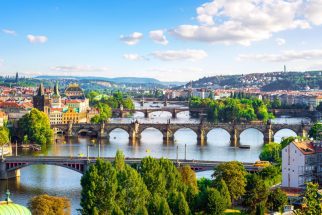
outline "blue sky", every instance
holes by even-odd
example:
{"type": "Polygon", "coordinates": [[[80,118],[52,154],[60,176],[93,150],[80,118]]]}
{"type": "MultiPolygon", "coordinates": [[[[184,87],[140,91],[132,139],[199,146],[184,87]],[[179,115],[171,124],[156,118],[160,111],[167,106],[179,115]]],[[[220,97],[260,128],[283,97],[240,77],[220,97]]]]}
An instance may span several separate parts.
{"type": "Polygon", "coordinates": [[[227,1],[221,0],[208,1],[194,0],[71,0],[0,0],[0,75],[11,75],[17,72],[26,76],[45,75],[66,75],[120,77],[134,76],[155,78],[166,81],[187,81],[211,75],[238,74],[261,72],[280,71],[285,63],[289,70],[301,71],[322,68],[322,0],[231,0],[227,1]]]}

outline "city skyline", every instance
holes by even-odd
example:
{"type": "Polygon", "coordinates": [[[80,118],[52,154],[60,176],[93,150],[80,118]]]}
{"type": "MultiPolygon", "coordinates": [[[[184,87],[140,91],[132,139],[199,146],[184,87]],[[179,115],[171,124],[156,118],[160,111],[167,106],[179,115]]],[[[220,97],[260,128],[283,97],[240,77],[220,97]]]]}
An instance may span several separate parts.
{"type": "Polygon", "coordinates": [[[206,76],[277,71],[282,71],[285,63],[289,70],[313,70],[322,68],[322,40],[320,36],[322,32],[322,19],[319,15],[322,11],[322,0],[304,1],[261,0],[237,1],[224,1],[188,0],[183,3],[178,1],[146,0],[134,1],[78,1],[77,5],[70,1],[51,1],[41,2],[33,0],[23,1],[15,0],[7,1],[0,1],[0,75],[13,75],[17,72],[25,76],[52,75],[118,77],[150,77],[165,81],[188,81],[206,76]]]}

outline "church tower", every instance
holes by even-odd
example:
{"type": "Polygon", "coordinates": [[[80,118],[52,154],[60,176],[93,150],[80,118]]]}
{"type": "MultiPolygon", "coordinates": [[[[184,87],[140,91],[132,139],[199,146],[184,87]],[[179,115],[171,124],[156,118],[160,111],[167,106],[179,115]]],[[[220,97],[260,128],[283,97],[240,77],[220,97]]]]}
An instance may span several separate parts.
{"type": "Polygon", "coordinates": [[[41,111],[44,111],[45,101],[45,96],[44,87],[42,83],[39,86],[37,94],[33,96],[33,102],[34,108],[36,108],[41,111]]]}
{"type": "Polygon", "coordinates": [[[61,98],[58,85],[58,83],[57,81],[54,87],[54,91],[53,94],[51,98],[51,107],[54,108],[60,108],[61,106],[61,98]]]}

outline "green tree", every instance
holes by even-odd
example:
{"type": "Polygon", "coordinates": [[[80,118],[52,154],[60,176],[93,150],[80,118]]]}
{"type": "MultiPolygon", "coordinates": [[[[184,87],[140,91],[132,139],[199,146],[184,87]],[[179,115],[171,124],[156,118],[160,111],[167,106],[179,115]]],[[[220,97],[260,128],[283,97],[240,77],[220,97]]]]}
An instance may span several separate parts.
{"type": "Polygon", "coordinates": [[[228,188],[232,201],[233,203],[233,200],[237,200],[239,198],[245,193],[246,179],[245,177],[247,173],[243,165],[239,162],[235,161],[230,161],[232,162],[228,162],[220,164],[216,167],[215,166],[213,177],[217,180],[224,180],[228,188]]]}
{"type": "Polygon", "coordinates": [[[266,205],[269,210],[274,211],[282,212],[283,208],[287,203],[287,195],[279,188],[278,188],[270,191],[268,197],[266,205]]]}
{"type": "Polygon", "coordinates": [[[259,156],[260,160],[267,161],[275,163],[280,163],[281,161],[281,144],[275,143],[272,142],[272,143],[265,144],[262,150],[262,151],[259,156]]]}
{"type": "Polygon", "coordinates": [[[180,166],[179,170],[181,177],[183,183],[188,186],[191,187],[195,194],[196,193],[198,192],[197,178],[195,172],[189,167],[191,166],[186,165],[181,167],[180,166]]]}
{"type": "Polygon", "coordinates": [[[125,169],[117,169],[117,174],[118,186],[115,198],[117,204],[120,208],[125,214],[134,214],[143,208],[139,208],[146,205],[149,198],[149,193],[139,173],[128,165],[125,165],[125,169]]]}
{"type": "Polygon", "coordinates": [[[298,137],[294,137],[290,136],[292,137],[282,138],[281,144],[280,142],[281,148],[281,149],[285,148],[287,146],[297,138],[298,137]]]}
{"type": "Polygon", "coordinates": [[[28,206],[31,211],[33,215],[69,215],[70,213],[70,200],[65,197],[50,196],[45,194],[43,195],[35,196],[29,201],[28,206]]]}
{"type": "Polygon", "coordinates": [[[315,139],[322,139],[322,123],[317,123],[313,125],[309,132],[309,136],[315,139]]]}
{"type": "Polygon", "coordinates": [[[190,209],[188,204],[182,192],[178,192],[174,191],[170,193],[168,199],[168,203],[173,214],[180,215],[186,215],[190,214],[190,209]]]}
{"type": "Polygon", "coordinates": [[[117,173],[115,169],[110,162],[98,159],[95,164],[90,166],[89,169],[84,174],[81,179],[81,184],[82,188],[81,195],[81,200],[80,204],[82,208],[81,210],[82,214],[90,215],[94,215],[95,213],[102,214],[111,214],[114,209],[115,203],[116,193],[118,185],[117,178],[117,173]]]}
{"type": "Polygon", "coordinates": [[[282,104],[280,99],[276,97],[275,97],[273,101],[271,103],[271,107],[275,109],[278,109],[282,107],[282,104]]]}
{"type": "Polygon", "coordinates": [[[99,102],[98,102],[95,107],[99,110],[99,114],[93,117],[91,120],[92,123],[99,123],[104,122],[110,118],[111,118],[112,114],[112,109],[106,104],[99,102]]]}
{"type": "Polygon", "coordinates": [[[0,146],[2,151],[1,155],[3,160],[4,152],[4,146],[10,142],[9,135],[9,130],[5,127],[0,127],[0,146]]]}
{"type": "Polygon", "coordinates": [[[225,202],[226,208],[231,207],[231,197],[227,186],[224,180],[222,179],[220,180],[214,180],[214,186],[220,193],[225,202]]]}
{"type": "Polygon", "coordinates": [[[207,206],[206,210],[207,214],[212,215],[223,215],[225,210],[226,210],[227,206],[226,202],[223,196],[221,196],[220,192],[214,188],[207,188],[207,206]]]}
{"type": "Polygon", "coordinates": [[[153,194],[153,195],[148,204],[148,213],[151,215],[172,215],[172,213],[168,204],[167,200],[165,198],[158,196],[160,195],[153,194]]]}
{"type": "Polygon", "coordinates": [[[24,140],[24,136],[27,135],[29,142],[35,143],[37,144],[44,145],[52,143],[53,139],[53,132],[50,126],[50,122],[48,117],[45,113],[34,108],[30,111],[30,112],[22,117],[18,122],[18,136],[21,141],[24,140]]]}
{"type": "Polygon", "coordinates": [[[243,197],[243,205],[247,207],[248,209],[248,213],[251,214],[256,214],[256,211],[261,210],[262,205],[265,204],[268,196],[268,189],[261,177],[256,174],[250,174],[252,175],[248,175],[247,180],[246,192],[243,197]]]}
{"type": "Polygon", "coordinates": [[[117,150],[114,162],[113,164],[117,171],[121,171],[124,170],[124,169],[126,165],[125,161],[125,157],[122,151],[118,150],[117,150]]]}
{"type": "Polygon", "coordinates": [[[133,101],[131,98],[126,98],[124,99],[123,99],[121,103],[122,103],[124,109],[134,110],[135,108],[133,101]]]}
{"type": "Polygon", "coordinates": [[[304,206],[303,210],[304,214],[310,215],[321,214],[322,214],[322,205],[321,203],[322,199],[320,194],[319,196],[318,189],[319,185],[311,182],[307,184],[304,196],[303,202],[304,206]]]}

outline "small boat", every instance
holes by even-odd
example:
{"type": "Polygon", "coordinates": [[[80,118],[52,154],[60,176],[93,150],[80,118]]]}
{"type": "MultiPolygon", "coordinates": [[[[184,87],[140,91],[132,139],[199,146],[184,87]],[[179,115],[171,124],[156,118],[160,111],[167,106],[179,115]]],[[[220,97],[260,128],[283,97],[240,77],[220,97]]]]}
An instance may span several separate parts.
{"type": "Polygon", "coordinates": [[[244,149],[250,149],[250,145],[240,145],[239,148],[244,149]]]}

